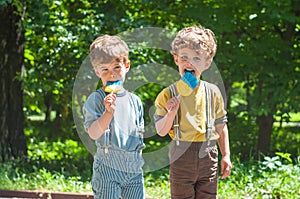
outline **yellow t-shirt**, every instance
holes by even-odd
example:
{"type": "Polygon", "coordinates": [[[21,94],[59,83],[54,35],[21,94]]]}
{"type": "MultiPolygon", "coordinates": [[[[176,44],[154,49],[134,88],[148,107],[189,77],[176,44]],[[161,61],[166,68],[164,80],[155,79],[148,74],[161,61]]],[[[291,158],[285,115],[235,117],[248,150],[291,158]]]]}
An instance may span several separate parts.
{"type": "MultiPolygon", "coordinates": [[[[201,142],[206,141],[206,131],[207,127],[206,114],[206,94],[204,85],[204,81],[201,81],[200,86],[197,86],[189,96],[181,96],[180,106],[178,112],[179,112],[180,140],[190,142],[201,142]]],[[[224,103],[223,98],[219,89],[216,85],[205,82],[210,89],[212,93],[211,101],[212,109],[212,119],[216,121],[214,123],[222,123],[227,122],[226,114],[227,114],[224,108],[224,103]]],[[[160,92],[156,99],[155,104],[156,107],[155,116],[156,121],[163,117],[167,114],[166,106],[166,102],[170,99],[170,91],[169,86],[160,92]]],[[[213,124],[212,135],[211,140],[215,140],[219,138],[219,136],[215,129],[213,124]]],[[[174,133],[172,128],[169,133],[170,137],[174,140],[174,133]]]]}

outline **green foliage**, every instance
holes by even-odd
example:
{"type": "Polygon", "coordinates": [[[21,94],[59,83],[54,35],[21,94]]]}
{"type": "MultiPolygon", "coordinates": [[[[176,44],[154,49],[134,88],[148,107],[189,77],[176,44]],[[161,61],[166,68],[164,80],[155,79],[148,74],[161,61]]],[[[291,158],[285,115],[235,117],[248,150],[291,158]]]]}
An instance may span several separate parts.
{"type": "Polygon", "coordinates": [[[265,159],[264,160],[262,164],[262,169],[264,170],[268,170],[272,171],[276,169],[277,169],[282,166],[282,162],[280,161],[280,157],[278,156],[272,157],[272,158],[267,156],[263,158],[265,159]]]}
{"type": "Polygon", "coordinates": [[[68,159],[79,158],[77,157],[87,156],[87,151],[80,147],[79,146],[78,142],[71,140],[65,140],[64,142],[60,141],[54,142],[49,142],[48,140],[44,141],[40,141],[36,143],[34,143],[34,139],[31,139],[29,144],[28,151],[28,155],[34,160],[36,160],[41,159],[46,161],[61,160],[65,158],[68,159]]]}
{"type": "Polygon", "coordinates": [[[69,139],[61,140],[54,140],[54,138],[48,138],[47,133],[52,133],[47,131],[42,131],[45,127],[36,122],[35,126],[30,129],[26,129],[26,135],[28,139],[28,156],[24,157],[4,163],[0,167],[0,180],[1,182],[0,189],[25,190],[45,190],[54,191],[77,192],[90,192],[91,187],[89,182],[91,175],[91,158],[81,142],[69,139]]]}
{"type": "Polygon", "coordinates": [[[281,160],[279,156],[275,156],[273,157],[267,157],[261,162],[256,162],[252,161],[249,163],[241,163],[238,161],[233,163],[234,167],[230,176],[230,177],[220,181],[219,184],[219,193],[221,196],[221,198],[298,198],[300,195],[300,182],[298,178],[298,173],[300,170],[300,165],[298,160],[295,164],[288,164],[281,160]]]}
{"type": "Polygon", "coordinates": [[[7,6],[7,5],[12,3],[14,1],[12,0],[1,0],[0,2],[0,6],[7,6]]]}
{"type": "Polygon", "coordinates": [[[292,163],[291,154],[290,153],[276,152],[275,154],[279,157],[283,158],[282,159],[282,161],[287,161],[288,163],[292,163]]]}
{"type": "Polygon", "coordinates": [[[236,116],[235,113],[230,113],[229,116],[231,122],[229,124],[229,128],[230,146],[231,154],[238,156],[243,160],[247,160],[248,159],[254,155],[256,150],[258,136],[257,135],[257,125],[246,117],[239,117],[237,112],[236,116]]]}
{"type": "MultiPolygon", "coordinates": [[[[25,157],[0,164],[0,189],[11,189],[22,190],[24,189],[75,192],[87,192],[91,193],[91,187],[90,182],[92,174],[92,158],[82,143],[68,138],[63,139],[48,136],[55,132],[48,126],[44,125],[40,122],[34,122],[30,128],[25,131],[28,138],[28,157],[25,157]]],[[[276,156],[267,156],[261,161],[257,161],[253,159],[232,151],[233,169],[230,177],[223,180],[219,179],[219,198],[280,198],[284,199],[295,198],[300,194],[297,190],[300,190],[300,182],[298,178],[300,170],[300,156],[296,160],[289,152],[275,152],[276,156]]],[[[151,198],[170,199],[169,166],[158,170],[145,173],[145,182],[146,194],[151,198]]],[[[147,147],[144,152],[156,151],[167,144],[171,141],[165,138],[158,137],[153,140],[147,138],[146,143],[147,147]]],[[[296,134],[293,132],[289,132],[289,128],[285,127],[282,130],[288,129],[282,134],[296,134]]],[[[281,144],[289,144],[279,141],[283,148],[289,148],[281,144]]],[[[243,147],[234,150],[241,151],[243,147]]],[[[247,147],[250,145],[243,145],[247,147]]]]}
{"type": "MultiPolygon", "coordinates": [[[[118,34],[138,28],[153,27],[167,28],[175,34],[178,30],[186,26],[199,23],[215,31],[218,42],[218,51],[214,61],[221,72],[226,88],[229,102],[228,110],[233,115],[238,115],[232,122],[245,120],[250,124],[260,116],[270,114],[281,118],[286,121],[286,114],[299,110],[299,64],[299,20],[299,6],[297,1],[286,1],[282,3],[268,1],[250,2],[238,0],[222,1],[211,0],[207,1],[199,1],[193,0],[182,3],[182,1],[112,1],[74,1],[70,0],[50,1],[27,1],[26,30],[26,45],[24,54],[26,70],[24,78],[24,88],[25,98],[24,109],[27,116],[33,112],[45,112],[48,120],[47,114],[52,110],[56,111],[57,129],[65,134],[71,134],[70,129],[74,129],[71,112],[72,102],[71,92],[78,69],[88,54],[89,45],[95,37],[105,34],[118,34]]],[[[145,47],[142,42],[137,44],[130,42],[132,68],[147,64],[164,64],[176,68],[169,52],[145,47]]],[[[145,120],[149,125],[151,121],[151,109],[157,94],[169,78],[162,78],[161,85],[149,84],[134,91],[143,101],[145,108],[145,120]]],[[[257,139],[257,131],[260,129],[251,127],[246,137],[251,137],[251,143],[255,143],[257,139]]],[[[143,42],[147,43],[165,41],[171,41],[173,34],[167,39],[158,35],[153,38],[143,42]]],[[[235,134],[248,127],[239,125],[240,129],[234,128],[235,134]]],[[[138,80],[141,74],[136,74],[138,80]]],[[[139,35],[145,39],[145,35],[139,35]]],[[[162,76],[167,74],[161,72],[162,76]]]]}
{"type": "MultiPolygon", "coordinates": [[[[299,153],[300,152],[299,147],[300,140],[299,127],[297,126],[287,126],[283,127],[276,127],[273,134],[272,135],[272,143],[270,151],[274,153],[279,151],[284,153],[285,155],[281,157],[286,157],[286,154],[291,154],[290,156],[292,159],[296,157],[299,153]]],[[[282,155],[278,154],[276,154],[280,156],[282,155]]]]}
{"type": "Polygon", "coordinates": [[[84,179],[89,179],[91,175],[91,164],[92,158],[88,151],[85,148],[82,142],[78,141],[78,137],[76,136],[76,140],[68,138],[62,136],[58,138],[57,136],[53,136],[53,124],[51,123],[45,125],[39,121],[31,123],[35,125],[30,128],[31,129],[26,128],[25,132],[28,139],[27,141],[28,147],[28,157],[22,158],[15,163],[16,165],[21,164],[23,165],[22,169],[26,171],[32,172],[32,171],[36,172],[40,169],[44,168],[48,171],[52,172],[60,172],[67,176],[80,176],[84,179]]]}
{"type": "Polygon", "coordinates": [[[17,190],[47,190],[51,191],[74,192],[80,192],[82,193],[87,192],[91,192],[91,186],[89,182],[84,180],[78,176],[72,176],[68,177],[62,173],[58,172],[52,172],[44,168],[40,169],[30,172],[23,169],[21,165],[15,165],[15,162],[8,162],[0,165],[0,179],[1,183],[0,185],[0,189],[17,190]]]}
{"type": "MultiPolygon", "coordinates": [[[[284,161],[281,156],[275,156],[273,157],[265,157],[263,161],[256,162],[252,159],[248,162],[241,163],[238,158],[233,158],[233,169],[230,176],[224,180],[219,179],[219,194],[218,198],[230,199],[247,198],[272,198],[293,199],[299,198],[300,183],[299,178],[300,167],[299,158],[292,164],[284,161]]],[[[45,168],[39,169],[32,171],[24,170],[23,164],[16,164],[17,161],[12,161],[0,165],[0,189],[33,190],[41,190],[73,192],[87,192],[91,193],[91,186],[89,180],[83,179],[77,175],[68,177],[62,172],[51,171],[45,168]]],[[[167,167],[156,171],[145,174],[145,182],[146,194],[151,198],[167,199],[170,198],[169,168],[167,167]]]]}
{"type": "MultiPolygon", "coordinates": [[[[299,105],[300,53],[299,32],[300,28],[299,13],[299,1],[290,0],[284,1],[247,1],[235,0],[221,1],[217,0],[165,1],[132,0],[124,1],[106,1],[42,0],[42,1],[26,1],[25,32],[26,43],[24,52],[25,70],[23,81],[25,115],[45,114],[47,122],[41,123],[26,120],[29,157],[1,164],[0,180],[2,188],[23,189],[46,189],[62,191],[90,191],[89,179],[91,175],[91,157],[80,142],[76,131],[71,113],[72,101],[72,90],[77,71],[87,56],[89,45],[95,37],[105,34],[117,34],[137,28],[154,27],[168,28],[174,34],[180,29],[186,26],[199,23],[215,31],[218,42],[218,49],[215,61],[222,74],[228,96],[229,125],[232,154],[241,158],[234,162],[234,167],[231,177],[220,181],[219,193],[221,198],[292,198],[299,197],[299,161],[292,161],[299,153],[299,125],[284,127],[282,123],[292,121],[299,122],[299,105]],[[258,137],[257,117],[272,114],[276,120],[281,122],[279,127],[275,125],[273,129],[270,152],[278,155],[274,157],[267,157],[261,162],[253,162],[245,163],[256,149],[258,137]],[[56,113],[54,120],[50,122],[47,116],[53,109],[56,113]]],[[[153,83],[142,74],[134,74],[134,82],[142,79],[150,82],[134,91],[142,99],[145,110],[146,129],[151,135],[146,139],[147,151],[157,150],[170,141],[155,135],[152,117],[154,100],[158,92],[173,79],[168,77],[168,71],[160,71],[159,84],[153,83]]],[[[170,54],[164,50],[147,48],[147,43],[156,42],[150,39],[144,43],[130,43],[130,57],[132,68],[147,64],[164,64],[176,69],[170,54]]],[[[154,198],[169,197],[168,168],[145,174],[145,187],[154,198]]],[[[12,3],[19,8],[22,1],[0,0],[0,6],[6,6],[12,3]]],[[[169,38],[156,35],[157,42],[168,41],[175,35],[168,35],[169,38]]],[[[149,71],[149,75],[156,73],[149,71]]]]}
{"type": "Polygon", "coordinates": [[[145,179],[146,194],[150,196],[150,198],[169,199],[170,197],[170,193],[169,174],[169,167],[167,167],[150,173],[146,173],[144,177],[145,179]]]}
{"type": "MultiPolygon", "coordinates": [[[[56,114],[53,122],[45,125],[57,127],[46,137],[50,140],[60,136],[64,141],[67,137],[78,140],[71,112],[72,102],[72,90],[77,71],[88,54],[89,45],[95,37],[105,34],[119,34],[130,43],[130,57],[132,68],[138,69],[142,65],[160,64],[169,66],[176,70],[172,57],[169,52],[159,49],[146,48],[148,44],[164,41],[170,42],[178,30],[186,26],[199,23],[215,31],[218,42],[218,49],[215,62],[223,77],[228,97],[229,120],[232,151],[246,158],[256,152],[258,136],[257,118],[263,115],[270,114],[282,122],[288,122],[291,118],[290,113],[299,111],[299,81],[300,77],[299,62],[299,2],[290,0],[285,2],[269,1],[259,1],[247,2],[239,0],[219,1],[214,0],[202,1],[193,0],[185,2],[179,1],[103,1],[44,0],[26,2],[25,31],[26,44],[24,52],[25,68],[25,74],[23,78],[24,100],[24,107],[25,115],[29,116],[33,113],[44,114],[49,122],[49,113],[54,110],[56,114]],[[133,43],[123,32],[145,27],[159,27],[169,29],[172,34],[148,36],[146,35],[135,35],[144,41],[133,43]]],[[[158,92],[174,78],[168,78],[168,71],[160,71],[157,84],[148,78],[139,73],[134,73],[132,81],[144,80],[148,83],[133,91],[143,100],[145,112],[146,129],[151,135],[155,133],[152,116],[154,100],[158,92]]],[[[297,154],[299,138],[296,133],[300,127],[295,126],[286,134],[279,128],[275,127],[272,136],[271,152],[280,151],[289,152],[293,155],[297,154]],[[291,140],[291,144],[285,144],[291,140]]],[[[1,0],[0,5],[5,6],[10,3],[20,5],[20,1],[1,0]]],[[[151,136],[148,141],[160,143],[159,136],[151,136]]],[[[40,132],[50,132],[49,127],[40,132]]],[[[46,147],[55,148],[54,143],[46,147]]],[[[149,76],[155,73],[149,70],[149,76]]],[[[26,121],[28,125],[32,125],[30,121],[26,121]]],[[[47,153],[48,159],[52,156],[47,153]]],[[[36,140],[44,142],[49,140],[36,140]]]]}

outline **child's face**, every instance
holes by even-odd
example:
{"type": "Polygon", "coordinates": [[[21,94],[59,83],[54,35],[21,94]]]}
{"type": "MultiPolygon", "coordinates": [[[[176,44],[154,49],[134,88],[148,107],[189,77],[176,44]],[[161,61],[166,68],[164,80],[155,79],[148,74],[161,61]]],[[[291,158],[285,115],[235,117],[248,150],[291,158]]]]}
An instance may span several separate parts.
{"type": "Polygon", "coordinates": [[[200,78],[200,76],[204,70],[206,70],[210,65],[212,60],[211,59],[207,59],[207,56],[205,52],[202,53],[200,50],[200,53],[199,53],[192,49],[188,48],[181,48],[183,49],[179,49],[177,54],[175,55],[174,56],[174,60],[179,69],[179,72],[182,77],[186,71],[192,71],[194,76],[198,78],[200,78]]]}
{"type": "Polygon", "coordinates": [[[122,80],[123,83],[125,80],[126,74],[129,70],[130,66],[130,61],[127,61],[127,63],[120,62],[120,61],[115,60],[107,64],[103,64],[96,67],[95,68],[95,72],[98,77],[101,78],[103,85],[106,85],[107,82],[110,81],[122,80]]]}

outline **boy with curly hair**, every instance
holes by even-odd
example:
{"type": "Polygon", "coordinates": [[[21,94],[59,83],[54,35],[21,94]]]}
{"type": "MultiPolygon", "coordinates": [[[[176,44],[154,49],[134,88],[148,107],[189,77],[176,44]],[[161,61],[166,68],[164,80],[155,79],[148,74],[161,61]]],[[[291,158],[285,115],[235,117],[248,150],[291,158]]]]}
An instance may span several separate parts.
{"type": "Polygon", "coordinates": [[[169,154],[170,162],[170,171],[171,195],[172,199],[183,199],[181,198],[198,199],[217,198],[218,164],[218,150],[216,144],[218,142],[222,154],[221,165],[221,177],[224,178],[228,176],[232,167],[230,159],[230,154],[226,112],[224,106],[224,102],[220,91],[217,86],[209,83],[200,79],[202,72],[209,68],[216,53],[217,46],[215,36],[212,31],[201,26],[193,26],[182,29],[176,36],[171,45],[171,51],[182,78],[169,87],[162,90],[157,97],[155,102],[156,110],[154,116],[157,133],[161,136],[166,136],[168,133],[173,140],[169,154]],[[182,79],[190,85],[196,83],[195,88],[183,87],[182,79]],[[190,74],[190,78],[186,78],[186,74],[190,74]]]}

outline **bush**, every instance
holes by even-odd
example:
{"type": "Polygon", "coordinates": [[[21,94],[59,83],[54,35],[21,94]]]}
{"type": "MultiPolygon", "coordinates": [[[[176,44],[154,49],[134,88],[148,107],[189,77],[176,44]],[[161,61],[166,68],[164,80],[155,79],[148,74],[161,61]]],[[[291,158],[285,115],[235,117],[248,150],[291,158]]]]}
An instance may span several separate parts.
{"type": "Polygon", "coordinates": [[[242,163],[238,161],[234,161],[234,166],[230,177],[220,181],[219,186],[219,193],[222,197],[220,198],[265,198],[287,198],[285,199],[299,198],[300,194],[300,183],[298,177],[297,177],[300,171],[300,164],[298,159],[294,165],[291,163],[289,158],[283,156],[287,154],[278,153],[278,155],[273,157],[266,156],[263,161],[259,161],[257,162],[253,160],[247,163],[242,163]]]}
{"type": "MultiPolygon", "coordinates": [[[[0,165],[0,189],[16,189],[21,190],[25,189],[34,190],[64,191],[69,192],[91,192],[90,180],[92,175],[92,157],[82,143],[71,139],[64,139],[60,138],[55,140],[53,137],[48,139],[47,133],[44,132],[40,134],[40,130],[27,129],[26,133],[28,140],[28,157],[25,157],[7,162],[0,165]]],[[[291,198],[300,198],[300,182],[298,178],[300,171],[300,156],[296,160],[296,156],[286,152],[278,153],[271,157],[267,156],[261,161],[257,161],[249,157],[247,162],[245,159],[249,154],[249,147],[248,151],[243,146],[244,152],[248,154],[242,156],[238,153],[232,152],[236,157],[232,157],[233,163],[233,169],[231,175],[227,178],[223,180],[219,179],[219,198],[223,199],[245,198],[250,199],[255,198],[274,198],[278,199],[291,198]]],[[[170,199],[169,166],[156,171],[145,173],[145,186],[147,195],[154,198],[161,199],[170,199]]],[[[146,140],[147,147],[145,152],[156,150],[166,145],[170,140],[161,138],[155,141],[150,139],[146,140]]],[[[293,136],[293,139],[298,139],[298,135],[292,135],[296,130],[296,128],[280,128],[280,136],[293,136]]],[[[281,142],[283,138],[278,145],[275,142],[273,150],[286,147],[290,149],[287,142],[281,142]]],[[[241,146],[235,144],[236,150],[241,146]]],[[[294,141],[291,146],[294,147],[294,141]]],[[[49,134],[52,131],[48,130],[49,134]]],[[[272,139],[277,142],[275,138],[272,139]]]]}

